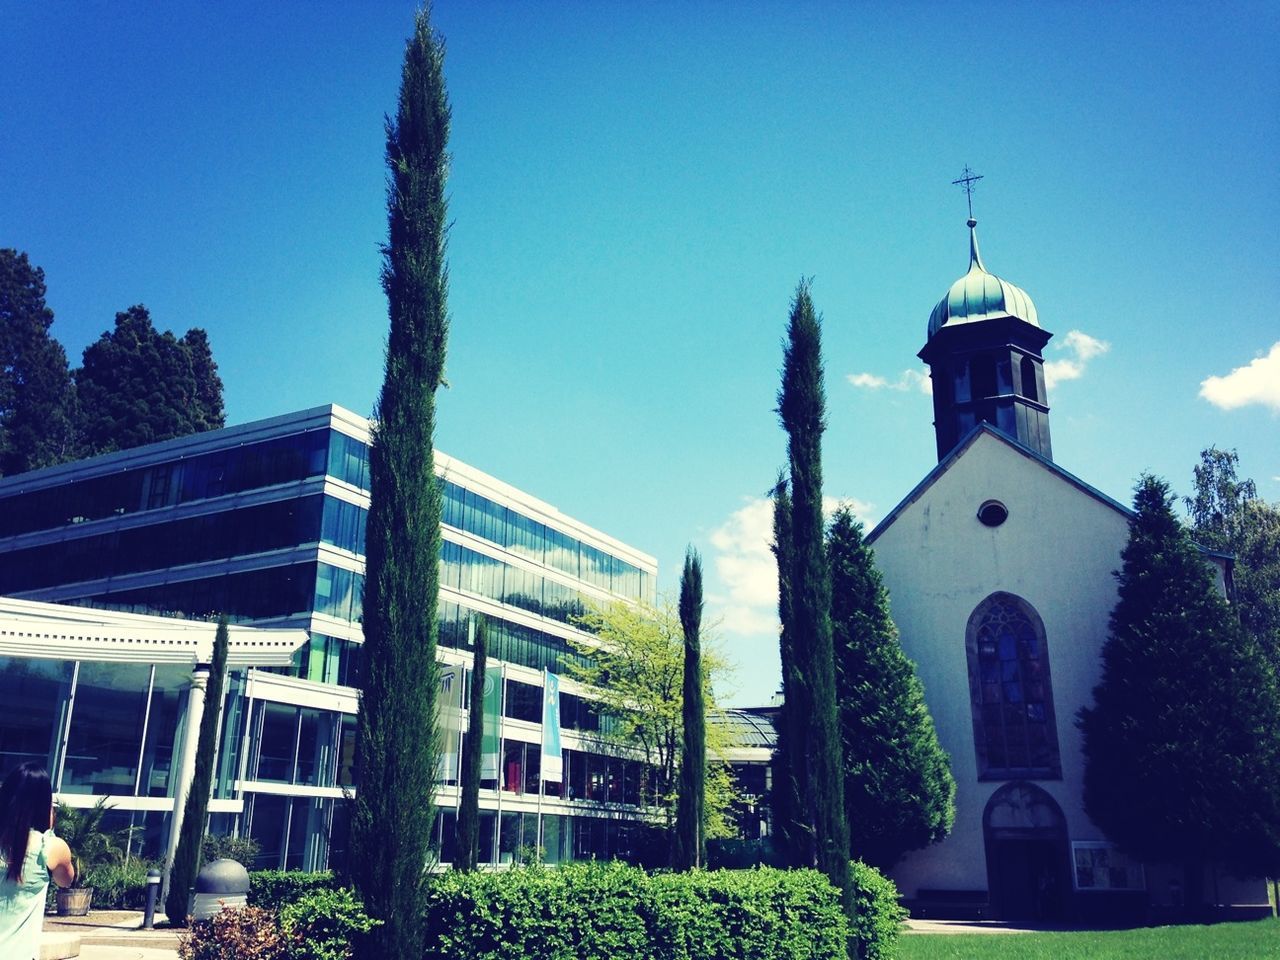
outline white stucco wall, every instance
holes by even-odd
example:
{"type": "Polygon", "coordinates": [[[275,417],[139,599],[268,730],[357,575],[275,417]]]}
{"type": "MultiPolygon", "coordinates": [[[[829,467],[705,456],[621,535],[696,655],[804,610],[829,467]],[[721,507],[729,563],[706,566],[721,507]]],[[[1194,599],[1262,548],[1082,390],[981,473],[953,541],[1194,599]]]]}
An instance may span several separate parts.
{"type": "Polygon", "coordinates": [[[1034,781],[1055,799],[1064,813],[1070,840],[1105,839],[1083,812],[1081,739],[1073,721],[1079,708],[1092,701],[1092,690],[1100,678],[1100,656],[1117,590],[1114,576],[1129,532],[1126,516],[993,435],[984,433],[875,537],[875,556],[891,594],[892,612],[908,655],[916,662],[942,744],[950,754],[957,787],[957,820],[950,838],[906,858],[892,873],[904,896],[915,897],[919,888],[980,890],[988,887],[982,821],[985,805],[1002,781],[978,781],[964,632],[971,613],[988,595],[999,590],[1018,595],[1037,609],[1045,628],[1063,779],[1034,781]],[[979,506],[992,498],[1008,507],[1008,520],[997,528],[985,527],[976,517],[979,506]]]}

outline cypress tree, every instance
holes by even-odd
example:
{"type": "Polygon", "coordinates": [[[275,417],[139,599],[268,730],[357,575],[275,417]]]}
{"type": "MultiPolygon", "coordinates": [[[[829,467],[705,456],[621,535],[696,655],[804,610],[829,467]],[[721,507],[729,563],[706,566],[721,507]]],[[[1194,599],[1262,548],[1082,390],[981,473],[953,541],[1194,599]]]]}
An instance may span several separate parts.
{"type": "Polygon", "coordinates": [[[359,782],[351,828],[352,880],[371,917],[384,921],[359,943],[360,956],[378,960],[419,955],[423,939],[425,868],[430,856],[434,817],[433,790],[440,749],[436,717],[438,670],[436,659],[441,490],[434,473],[435,392],[442,381],[447,331],[446,208],[445,189],[450,112],[443,76],[444,45],[430,26],[427,10],[419,10],[405,52],[397,115],[386,124],[389,240],[383,251],[382,279],[390,320],[383,386],[377,406],[370,453],[371,503],[368,515],[364,617],[365,654],[357,760],[359,782]]]}
{"type": "Polygon", "coordinates": [[[940,745],[915,668],[902,649],[889,610],[889,597],[860,524],[843,505],[834,515],[828,527],[827,548],[832,580],[832,621],[838,709],[844,760],[845,810],[851,838],[851,855],[883,870],[893,866],[905,852],[942,840],[953,824],[955,788],[948,757],[940,745]]]}
{"type": "Polygon", "coordinates": [[[198,733],[196,763],[191,787],[186,797],[179,841],[170,873],[164,910],[172,924],[186,926],[188,899],[199,869],[202,846],[206,832],[207,812],[216,757],[216,747],[229,642],[227,618],[223,616],[218,621],[205,697],[205,706],[198,733]]]}
{"type": "Polygon", "coordinates": [[[1110,634],[1102,652],[1102,679],[1094,691],[1094,704],[1079,713],[1085,761],[1084,802],[1089,817],[1122,849],[1144,860],[1183,863],[1185,901],[1190,910],[1202,904],[1204,864],[1217,861],[1239,876],[1273,875],[1280,866],[1280,739],[1273,730],[1280,703],[1275,674],[1255,640],[1242,627],[1214,584],[1213,574],[1174,513],[1167,483],[1145,475],[1137,487],[1129,539],[1122,555],[1117,604],[1110,617],[1110,634]]]}
{"type": "Polygon", "coordinates": [[[482,615],[476,618],[476,635],[471,676],[468,729],[461,760],[460,802],[457,823],[457,853],[455,859],[455,868],[462,871],[475,870],[478,863],[479,847],[479,796],[482,762],[484,683],[487,664],[487,621],[482,615]]]}
{"type": "Polygon", "coordinates": [[[684,641],[683,699],[683,736],[676,826],[672,859],[673,868],[685,870],[703,867],[705,861],[706,723],[700,640],[700,628],[703,609],[702,570],[699,554],[691,548],[687,549],[680,587],[679,611],[684,641]]]}
{"type": "Polygon", "coordinates": [[[793,636],[791,594],[792,553],[791,530],[791,501],[785,477],[780,475],[773,491],[773,552],[778,566],[779,584],[779,640],[783,702],[776,721],[777,745],[771,762],[773,769],[771,799],[773,833],[776,838],[776,851],[787,865],[797,867],[813,864],[812,829],[805,826],[803,799],[806,783],[803,750],[804,732],[803,719],[807,714],[805,691],[792,647],[793,636]]]}
{"type": "Polygon", "coordinates": [[[825,555],[822,491],[821,437],[826,425],[820,323],[813,306],[807,281],[800,281],[791,309],[777,409],[788,436],[788,457],[790,466],[792,570],[790,584],[793,635],[789,644],[807,700],[803,742],[792,740],[793,764],[803,750],[808,773],[805,808],[812,820],[815,864],[841,892],[845,907],[852,918],[854,906],[849,856],[849,832],[845,818],[840,741],[836,710],[831,621],[831,592],[829,571],[825,555]]]}

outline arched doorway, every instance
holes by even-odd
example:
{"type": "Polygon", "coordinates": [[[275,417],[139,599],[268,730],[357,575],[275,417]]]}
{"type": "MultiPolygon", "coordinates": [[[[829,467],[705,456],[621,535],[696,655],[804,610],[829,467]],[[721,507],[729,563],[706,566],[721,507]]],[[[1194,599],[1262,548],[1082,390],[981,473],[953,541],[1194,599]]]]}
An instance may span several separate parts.
{"type": "Polygon", "coordinates": [[[1031,783],[1014,781],[999,788],[987,804],[983,818],[990,896],[997,915],[1003,920],[1052,922],[1064,919],[1071,887],[1066,826],[1060,807],[1048,793],[1031,783]]]}

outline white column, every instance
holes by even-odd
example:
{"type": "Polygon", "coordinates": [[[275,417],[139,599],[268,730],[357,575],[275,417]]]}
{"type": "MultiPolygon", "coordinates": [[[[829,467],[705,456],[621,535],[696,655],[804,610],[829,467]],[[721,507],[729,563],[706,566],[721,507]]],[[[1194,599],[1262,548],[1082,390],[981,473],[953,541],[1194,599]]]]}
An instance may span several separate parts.
{"type": "Polygon", "coordinates": [[[167,842],[160,902],[164,902],[167,897],[170,877],[180,836],[186,800],[194,777],[200,727],[205,706],[207,684],[211,673],[209,664],[197,664],[190,687],[185,721],[181,736],[181,753],[175,765],[176,777],[174,793],[174,805],[167,842]]]}

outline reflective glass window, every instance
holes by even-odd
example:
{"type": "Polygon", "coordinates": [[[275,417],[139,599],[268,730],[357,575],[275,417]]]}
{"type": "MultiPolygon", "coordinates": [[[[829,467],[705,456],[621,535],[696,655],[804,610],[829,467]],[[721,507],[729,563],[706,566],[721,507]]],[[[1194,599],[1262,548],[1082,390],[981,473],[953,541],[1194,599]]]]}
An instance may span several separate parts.
{"type": "Polygon", "coordinates": [[[0,657],[0,702],[3,706],[3,720],[0,724],[0,769],[6,773],[23,762],[37,762],[51,772],[56,768],[55,756],[64,723],[74,664],[66,661],[0,657]]]}
{"type": "Polygon", "coordinates": [[[152,667],[143,664],[81,662],[76,684],[61,790],[67,793],[113,795],[134,795],[152,667]]]}
{"type": "Polygon", "coordinates": [[[251,779],[271,782],[292,783],[294,768],[294,752],[298,735],[298,707],[270,702],[262,702],[260,709],[257,768],[251,779]]]}
{"type": "Polygon", "coordinates": [[[139,793],[146,796],[159,797],[172,796],[174,788],[173,775],[174,752],[176,733],[184,717],[192,678],[192,669],[184,665],[163,664],[156,667],[151,696],[150,714],[147,720],[139,793]]]}

